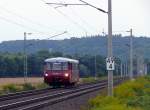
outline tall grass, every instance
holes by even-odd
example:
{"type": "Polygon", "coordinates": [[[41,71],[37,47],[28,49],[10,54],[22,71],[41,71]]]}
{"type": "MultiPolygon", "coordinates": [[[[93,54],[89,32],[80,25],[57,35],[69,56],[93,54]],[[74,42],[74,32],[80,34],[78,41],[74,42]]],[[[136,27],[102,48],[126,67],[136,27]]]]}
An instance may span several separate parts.
{"type": "Polygon", "coordinates": [[[95,82],[100,80],[104,80],[108,78],[106,77],[97,77],[95,80],[95,77],[89,77],[85,78],[81,78],[81,82],[84,83],[95,82]]]}
{"type": "Polygon", "coordinates": [[[24,91],[37,89],[30,83],[26,83],[21,86],[23,87],[22,90],[24,91]]]}
{"type": "Polygon", "coordinates": [[[40,83],[35,86],[37,89],[41,89],[48,88],[50,86],[45,83],[40,83]]]}
{"type": "Polygon", "coordinates": [[[142,77],[137,79],[133,81],[128,81],[123,84],[122,84],[114,89],[114,97],[102,96],[98,96],[95,98],[90,100],[89,102],[90,110],[150,110],[150,77],[148,76],[146,77],[142,77]]]}
{"type": "Polygon", "coordinates": [[[17,85],[13,84],[9,84],[2,87],[2,94],[3,92],[8,93],[14,93],[20,91],[22,89],[17,85]]]}
{"type": "Polygon", "coordinates": [[[0,87],[0,95],[11,93],[20,92],[21,91],[25,91],[39,89],[43,89],[48,87],[48,85],[44,83],[33,84],[29,83],[24,83],[26,84],[8,84],[0,87]]]}

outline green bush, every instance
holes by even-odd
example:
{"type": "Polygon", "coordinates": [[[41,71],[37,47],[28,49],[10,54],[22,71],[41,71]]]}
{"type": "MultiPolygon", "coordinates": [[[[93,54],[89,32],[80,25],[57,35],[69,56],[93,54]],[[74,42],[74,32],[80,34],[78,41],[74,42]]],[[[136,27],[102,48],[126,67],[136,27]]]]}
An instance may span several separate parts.
{"type": "Polygon", "coordinates": [[[99,80],[103,80],[108,78],[104,77],[97,77],[95,80],[95,77],[85,77],[87,78],[82,78],[81,81],[82,82],[84,83],[95,82],[99,80]]]}
{"type": "Polygon", "coordinates": [[[143,108],[143,110],[149,110],[150,108],[150,96],[144,95],[146,96],[139,96],[131,100],[128,100],[127,103],[128,106],[137,107],[143,108]]]}
{"type": "Polygon", "coordinates": [[[13,84],[9,84],[2,87],[3,92],[8,93],[12,93],[20,91],[21,89],[17,86],[13,84]]]}
{"type": "Polygon", "coordinates": [[[1,91],[0,89],[0,95],[4,94],[3,93],[2,89],[1,91]]]}
{"type": "Polygon", "coordinates": [[[36,89],[42,89],[50,87],[45,83],[40,83],[36,85],[36,89]]]}
{"type": "Polygon", "coordinates": [[[86,78],[82,78],[82,81],[83,83],[94,82],[96,81],[94,77],[88,77],[86,78]]]}
{"type": "Polygon", "coordinates": [[[139,110],[137,108],[135,109],[126,105],[127,104],[121,103],[123,102],[119,99],[115,97],[107,97],[103,96],[99,96],[95,98],[89,101],[89,102],[91,109],[89,110],[139,110]]]}
{"type": "Polygon", "coordinates": [[[120,104],[120,102],[117,98],[111,97],[100,96],[96,97],[96,98],[89,101],[90,102],[90,106],[94,107],[95,106],[101,106],[99,107],[105,106],[111,104],[116,104],[114,105],[119,104],[120,104]]]}
{"type": "Polygon", "coordinates": [[[33,86],[31,85],[33,84],[27,83],[26,83],[22,85],[24,91],[31,90],[37,89],[33,86]]]}
{"type": "Polygon", "coordinates": [[[13,93],[21,91],[33,90],[38,89],[42,89],[50,87],[46,84],[44,83],[33,84],[33,85],[30,83],[26,83],[24,84],[16,84],[18,85],[12,84],[8,84],[0,87],[0,95],[11,93],[13,93]]]}

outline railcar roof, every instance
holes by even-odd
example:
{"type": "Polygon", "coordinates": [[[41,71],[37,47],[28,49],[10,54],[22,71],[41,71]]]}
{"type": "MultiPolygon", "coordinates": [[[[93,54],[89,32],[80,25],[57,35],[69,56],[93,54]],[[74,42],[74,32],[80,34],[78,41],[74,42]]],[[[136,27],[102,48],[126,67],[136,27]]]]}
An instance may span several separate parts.
{"type": "Polygon", "coordinates": [[[49,58],[44,61],[47,62],[68,62],[75,63],[79,63],[79,61],[77,60],[67,58],[61,57],[57,57],[55,58],[49,58]]]}

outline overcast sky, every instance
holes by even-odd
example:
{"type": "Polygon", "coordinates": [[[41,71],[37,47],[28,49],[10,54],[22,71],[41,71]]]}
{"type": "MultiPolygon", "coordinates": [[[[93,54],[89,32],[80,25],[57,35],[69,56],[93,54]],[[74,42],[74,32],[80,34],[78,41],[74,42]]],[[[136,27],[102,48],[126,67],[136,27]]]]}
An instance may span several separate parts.
{"type": "MultiPolygon", "coordinates": [[[[45,2],[74,3],[82,3],[78,0],[22,0],[0,0],[0,41],[14,40],[18,40],[23,39],[23,32],[30,32],[34,34],[28,35],[28,39],[45,39],[51,36],[62,33],[67,30],[67,33],[63,35],[53,38],[54,39],[60,39],[67,38],[75,36],[79,37],[83,36],[88,35],[102,34],[103,30],[107,33],[107,14],[102,13],[95,9],[88,6],[75,6],[61,7],[50,5],[45,4],[45,2]]],[[[112,8],[113,18],[113,28],[114,34],[118,34],[119,32],[126,35],[130,33],[122,32],[133,28],[133,32],[135,36],[150,36],[150,21],[149,23],[150,17],[150,0],[112,0],[112,4],[113,10],[112,8]]],[[[107,11],[107,0],[84,0],[87,2],[98,7],[103,9],[107,11]]]]}

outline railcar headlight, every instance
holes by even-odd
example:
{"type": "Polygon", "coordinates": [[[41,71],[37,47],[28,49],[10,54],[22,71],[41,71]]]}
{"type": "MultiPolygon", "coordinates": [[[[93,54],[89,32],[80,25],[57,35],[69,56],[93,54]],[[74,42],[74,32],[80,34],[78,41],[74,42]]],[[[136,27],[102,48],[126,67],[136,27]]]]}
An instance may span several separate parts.
{"type": "Polygon", "coordinates": [[[69,76],[69,73],[65,73],[64,76],[67,77],[69,76]]]}
{"type": "Polygon", "coordinates": [[[45,74],[46,78],[48,75],[46,72],[45,74]]]}

